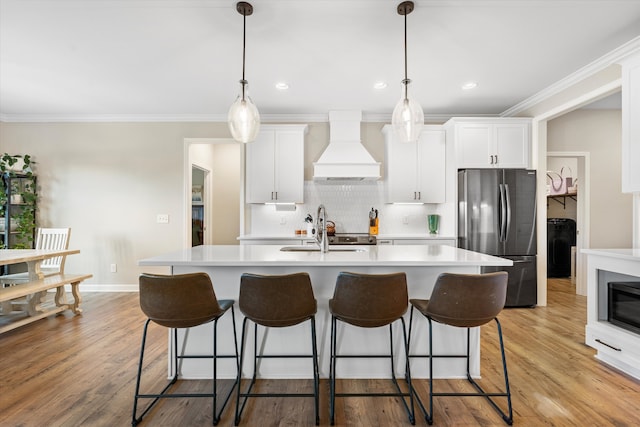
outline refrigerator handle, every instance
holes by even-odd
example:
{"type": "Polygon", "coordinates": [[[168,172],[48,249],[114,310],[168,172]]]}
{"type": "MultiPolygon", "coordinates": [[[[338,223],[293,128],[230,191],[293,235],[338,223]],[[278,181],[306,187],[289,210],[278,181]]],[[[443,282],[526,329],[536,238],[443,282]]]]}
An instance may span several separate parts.
{"type": "Polygon", "coordinates": [[[499,218],[499,241],[504,243],[505,239],[505,228],[506,220],[505,222],[506,216],[506,205],[504,188],[504,184],[499,184],[499,201],[500,205],[499,209],[500,213],[499,218]]]}
{"type": "Polygon", "coordinates": [[[511,205],[510,200],[509,189],[508,184],[504,184],[504,191],[506,203],[506,221],[504,235],[504,241],[508,241],[509,233],[511,225],[511,205]]]}

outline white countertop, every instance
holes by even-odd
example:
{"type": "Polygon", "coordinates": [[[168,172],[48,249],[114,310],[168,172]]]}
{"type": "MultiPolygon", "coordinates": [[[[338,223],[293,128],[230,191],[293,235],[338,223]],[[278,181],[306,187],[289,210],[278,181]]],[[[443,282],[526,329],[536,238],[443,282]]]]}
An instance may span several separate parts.
{"type": "Polygon", "coordinates": [[[592,255],[596,255],[628,260],[636,261],[640,261],[640,247],[635,249],[585,249],[581,250],[581,253],[592,255]]]}
{"type": "MultiPolygon", "coordinates": [[[[414,245],[398,246],[392,245],[356,246],[363,251],[353,252],[336,249],[327,253],[315,252],[280,252],[281,245],[208,245],[199,246],[149,258],[138,261],[138,265],[145,266],[348,266],[498,266],[512,266],[510,260],[452,247],[439,245],[414,245]]],[[[352,248],[355,246],[342,246],[338,248],[352,248]]]]}

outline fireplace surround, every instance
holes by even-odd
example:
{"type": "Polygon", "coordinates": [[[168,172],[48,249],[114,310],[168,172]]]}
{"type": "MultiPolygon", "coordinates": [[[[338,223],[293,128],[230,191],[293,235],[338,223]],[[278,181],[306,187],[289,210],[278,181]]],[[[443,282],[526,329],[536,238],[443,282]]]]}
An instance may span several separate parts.
{"type": "Polygon", "coordinates": [[[587,324],[585,330],[585,343],[596,350],[595,358],[640,380],[640,298],[640,249],[587,249],[580,252],[586,255],[587,307],[587,324]]]}

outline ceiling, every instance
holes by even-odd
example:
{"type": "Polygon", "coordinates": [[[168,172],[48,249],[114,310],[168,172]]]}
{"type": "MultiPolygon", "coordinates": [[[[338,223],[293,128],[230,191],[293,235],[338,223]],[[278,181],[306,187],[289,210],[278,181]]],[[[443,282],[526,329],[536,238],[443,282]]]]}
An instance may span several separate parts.
{"type": "MultiPolygon", "coordinates": [[[[242,18],[232,0],[0,0],[0,121],[53,120],[225,120],[229,106],[237,96],[242,70],[242,18]]],[[[408,70],[413,95],[421,104],[427,117],[462,115],[499,115],[640,35],[640,0],[418,0],[412,13],[408,15],[408,70]],[[462,83],[476,81],[476,89],[461,90],[462,83]]],[[[403,18],[395,11],[399,0],[253,0],[254,13],[246,18],[246,73],[251,95],[263,117],[326,116],[330,109],[361,109],[366,117],[389,117],[400,96],[400,82],[403,77],[403,18]],[[286,82],[290,88],[284,92],[275,88],[277,82],[286,82]],[[388,83],[385,89],[372,88],[378,80],[388,83]]]]}

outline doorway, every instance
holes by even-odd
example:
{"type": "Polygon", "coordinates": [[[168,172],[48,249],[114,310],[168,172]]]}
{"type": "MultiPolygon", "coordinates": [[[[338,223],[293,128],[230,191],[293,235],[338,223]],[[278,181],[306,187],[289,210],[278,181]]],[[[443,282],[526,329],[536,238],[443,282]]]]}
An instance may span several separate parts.
{"type": "MultiPolygon", "coordinates": [[[[571,281],[576,286],[575,293],[586,296],[586,278],[583,273],[582,259],[577,255],[589,240],[590,218],[588,212],[590,188],[590,152],[547,152],[547,170],[551,177],[547,177],[548,185],[553,185],[553,178],[557,184],[559,179],[563,180],[562,186],[567,187],[562,190],[562,195],[547,195],[547,219],[560,219],[551,225],[547,224],[547,266],[551,265],[557,269],[567,271],[561,264],[568,261],[571,281]],[[558,229],[558,244],[554,246],[548,228],[558,229]],[[563,244],[569,240],[573,240],[568,246],[563,244]],[[570,239],[570,233],[575,233],[574,238],[570,239]],[[568,251],[568,253],[555,253],[559,251],[568,251]]],[[[547,268],[548,277],[560,277],[552,273],[547,268]]]]}
{"type": "Polygon", "coordinates": [[[184,248],[190,247],[199,240],[197,235],[194,239],[194,229],[193,222],[194,210],[201,211],[203,225],[201,242],[205,245],[226,245],[239,244],[238,237],[241,233],[241,227],[244,221],[244,210],[241,203],[243,199],[244,153],[242,145],[229,138],[185,138],[184,143],[184,162],[183,166],[184,174],[184,248]],[[200,172],[204,174],[202,186],[202,208],[193,202],[194,195],[199,189],[200,172]],[[194,169],[201,171],[194,174],[194,169]],[[199,181],[194,183],[194,179],[199,181]]]}
{"type": "Polygon", "coordinates": [[[192,213],[191,218],[191,247],[198,246],[209,243],[205,237],[208,237],[205,231],[209,228],[209,224],[205,220],[209,218],[206,211],[209,189],[207,183],[210,171],[193,164],[191,172],[192,178],[191,209],[192,213]]]}

